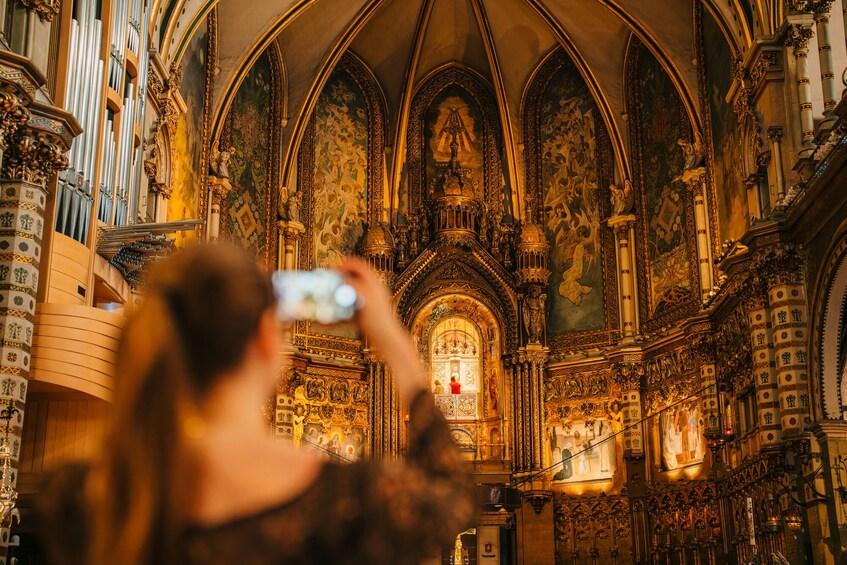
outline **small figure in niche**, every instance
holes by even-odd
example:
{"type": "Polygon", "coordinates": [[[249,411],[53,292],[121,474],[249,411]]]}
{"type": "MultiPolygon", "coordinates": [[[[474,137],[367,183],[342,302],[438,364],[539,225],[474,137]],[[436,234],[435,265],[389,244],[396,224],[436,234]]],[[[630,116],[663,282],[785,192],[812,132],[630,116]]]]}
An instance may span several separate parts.
{"type": "Polygon", "coordinates": [[[285,205],[285,219],[294,222],[300,222],[300,208],[302,204],[302,192],[298,189],[297,191],[289,195],[285,205]]]}
{"type": "Polygon", "coordinates": [[[451,376],[450,385],[451,390],[451,394],[453,394],[457,395],[461,393],[461,386],[454,373],[454,376],[451,376]]]}

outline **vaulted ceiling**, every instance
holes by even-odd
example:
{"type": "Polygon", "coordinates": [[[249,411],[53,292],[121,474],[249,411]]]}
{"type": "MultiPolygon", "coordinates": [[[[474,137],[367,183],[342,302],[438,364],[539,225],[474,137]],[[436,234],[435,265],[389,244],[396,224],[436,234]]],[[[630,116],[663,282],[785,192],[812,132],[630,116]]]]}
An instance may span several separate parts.
{"type": "MultiPolygon", "coordinates": [[[[697,73],[694,52],[694,0],[402,0],[266,0],[248,3],[243,0],[170,0],[178,5],[163,30],[160,51],[166,59],[177,59],[196,21],[217,5],[219,68],[213,102],[216,119],[220,121],[249,65],[275,40],[281,49],[286,76],[288,123],[284,133],[283,150],[286,157],[294,154],[306,120],[314,105],[322,85],[345,50],[351,49],[372,69],[385,95],[389,118],[387,143],[402,139],[403,120],[416,85],[437,67],[456,61],[479,72],[493,86],[503,119],[508,163],[516,176],[521,139],[519,124],[521,103],[529,78],[547,53],[558,44],[568,51],[587,81],[616,140],[615,149],[626,175],[625,51],[633,34],[651,49],[675,81],[694,120],[698,124],[697,73]]],[[[727,24],[727,36],[739,35],[738,44],[743,44],[745,34],[727,24]]],[[[166,12],[169,2],[160,0],[159,14],[166,12]]],[[[720,7],[709,2],[709,8],[719,12],[720,7]]]]}

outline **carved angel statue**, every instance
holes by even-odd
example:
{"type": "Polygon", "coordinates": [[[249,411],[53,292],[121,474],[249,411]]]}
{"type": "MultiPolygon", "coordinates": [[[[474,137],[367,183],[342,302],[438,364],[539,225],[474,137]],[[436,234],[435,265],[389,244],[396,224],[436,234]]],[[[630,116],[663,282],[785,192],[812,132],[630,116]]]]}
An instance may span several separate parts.
{"type": "Polygon", "coordinates": [[[293,193],[290,193],[284,205],[284,219],[295,222],[300,222],[300,210],[302,203],[302,192],[298,190],[293,193]]]}
{"type": "Polygon", "coordinates": [[[232,154],[236,150],[232,148],[220,152],[218,141],[215,141],[212,147],[210,157],[210,171],[212,175],[219,178],[230,179],[229,162],[232,154]]]}
{"type": "Polygon", "coordinates": [[[684,170],[690,170],[696,168],[702,164],[704,157],[704,149],[701,136],[698,132],[694,132],[694,142],[692,143],[680,138],[677,143],[682,149],[685,161],[684,166],[684,170]]]}
{"type": "Polygon", "coordinates": [[[537,285],[533,285],[530,289],[529,295],[524,300],[522,311],[523,319],[528,337],[528,343],[540,343],[543,332],[545,320],[545,310],[546,294],[543,293],[541,287],[537,285]]]}
{"type": "Polygon", "coordinates": [[[629,179],[625,179],[623,188],[618,188],[615,184],[610,185],[610,189],[611,193],[610,197],[612,208],[612,215],[615,216],[624,215],[630,212],[633,206],[633,188],[629,179]]]}

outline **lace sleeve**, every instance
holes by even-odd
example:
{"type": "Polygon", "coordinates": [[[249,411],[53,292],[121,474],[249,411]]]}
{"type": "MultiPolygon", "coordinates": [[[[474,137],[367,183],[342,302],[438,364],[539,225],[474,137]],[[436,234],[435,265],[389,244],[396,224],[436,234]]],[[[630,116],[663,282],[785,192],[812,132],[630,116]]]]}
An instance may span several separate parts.
{"type": "Polygon", "coordinates": [[[444,545],[451,543],[459,533],[472,525],[475,514],[473,482],[468,469],[451,437],[449,427],[428,392],[421,391],[411,403],[408,433],[408,450],[406,460],[399,462],[376,464],[363,479],[363,499],[367,509],[366,514],[384,527],[371,529],[365,548],[372,562],[402,562],[403,556],[437,554],[444,545]],[[395,555],[385,555],[394,551],[395,555]]]}

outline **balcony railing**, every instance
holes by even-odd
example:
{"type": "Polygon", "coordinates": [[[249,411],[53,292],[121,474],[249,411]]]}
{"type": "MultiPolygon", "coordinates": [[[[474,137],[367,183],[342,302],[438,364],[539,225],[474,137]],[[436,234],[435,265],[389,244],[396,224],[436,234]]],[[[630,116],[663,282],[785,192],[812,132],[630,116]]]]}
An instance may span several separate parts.
{"type": "Polygon", "coordinates": [[[435,400],[436,404],[447,420],[477,419],[477,393],[462,393],[460,394],[435,394],[435,400]]]}

